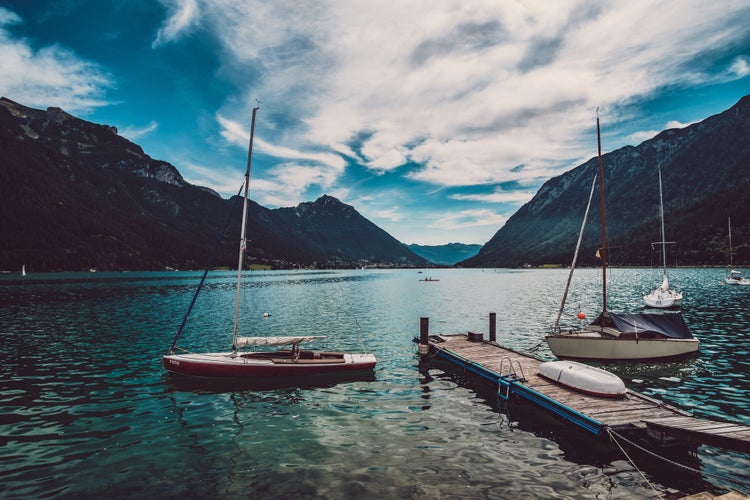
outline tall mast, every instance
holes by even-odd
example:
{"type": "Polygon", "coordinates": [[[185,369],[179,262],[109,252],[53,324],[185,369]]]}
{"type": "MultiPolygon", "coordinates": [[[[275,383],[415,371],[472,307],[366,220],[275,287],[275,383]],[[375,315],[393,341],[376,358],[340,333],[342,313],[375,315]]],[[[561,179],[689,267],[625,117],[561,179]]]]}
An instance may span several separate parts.
{"type": "Polygon", "coordinates": [[[600,133],[600,126],[597,107],[597,133],[598,155],[598,170],[599,176],[600,198],[601,228],[602,244],[600,253],[602,261],[602,313],[607,312],[606,270],[607,264],[606,229],[605,214],[605,204],[604,185],[600,133]]]}
{"type": "Polygon", "coordinates": [[[663,273],[666,277],[666,245],[664,221],[663,195],[662,192],[662,181],[661,168],[659,163],[658,174],[659,185],[660,201],[660,209],[661,231],[661,241],[662,253],[663,269],[663,273]]]}
{"type": "Polygon", "coordinates": [[[732,243],[731,222],[731,217],[728,217],[728,226],[729,248],[729,265],[731,269],[733,266],[733,254],[732,243]]]}
{"type": "Polygon", "coordinates": [[[238,334],[238,324],[240,304],[241,278],[244,265],[244,260],[247,244],[246,232],[247,220],[248,195],[251,167],[252,151],[256,113],[259,107],[254,107],[252,111],[252,117],[246,170],[244,184],[244,193],[239,254],[238,260],[237,279],[233,335],[232,350],[236,352],[236,341],[238,334]]]}

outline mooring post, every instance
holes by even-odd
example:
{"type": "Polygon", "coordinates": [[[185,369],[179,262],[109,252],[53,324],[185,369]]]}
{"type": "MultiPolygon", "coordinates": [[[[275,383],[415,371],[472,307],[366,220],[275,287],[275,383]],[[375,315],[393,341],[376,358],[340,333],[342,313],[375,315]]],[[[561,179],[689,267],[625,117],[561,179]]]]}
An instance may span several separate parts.
{"type": "Polygon", "coordinates": [[[427,355],[429,351],[429,317],[420,317],[420,339],[418,351],[421,356],[427,355]]]}
{"type": "Polygon", "coordinates": [[[489,340],[492,342],[496,342],[496,313],[492,312],[490,313],[489,314],[489,340]]]}

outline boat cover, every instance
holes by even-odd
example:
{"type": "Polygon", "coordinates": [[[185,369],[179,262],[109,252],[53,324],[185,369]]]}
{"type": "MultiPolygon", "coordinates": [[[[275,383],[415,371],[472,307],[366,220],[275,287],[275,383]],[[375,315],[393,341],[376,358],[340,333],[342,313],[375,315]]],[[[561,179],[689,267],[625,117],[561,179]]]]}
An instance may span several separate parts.
{"type": "Polygon", "coordinates": [[[601,314],[592,324],[595,325],[613,327],[620,332],[643,333],[650,332],[660,334],[670,338],[681,339],[692,339],[693,337],[688,328],[680,312],[650,313],[646,312],[642,313],[616,313],[609,312],[601,314]],[[606,313],[607,317],[603,317],[606,313]]]}
{"type": "Polygon", "coordinates": [[[318,338],[325,338],[325,336],[287,336],[285,337],[238,337],[236,340],[236,347],[253,346],[270,346],[293,345],[314,340],[318,338]]]}

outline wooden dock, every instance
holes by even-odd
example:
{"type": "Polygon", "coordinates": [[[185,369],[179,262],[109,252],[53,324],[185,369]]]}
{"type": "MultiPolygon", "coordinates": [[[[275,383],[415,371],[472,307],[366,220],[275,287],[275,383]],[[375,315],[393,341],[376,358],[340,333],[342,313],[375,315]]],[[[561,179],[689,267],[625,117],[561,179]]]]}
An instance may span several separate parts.
{"type": "Polygon", "coordinates": [[[483,340],[482,334],[428,335],[424,317],[420,339],[420,349],[428,349],[432,354],[445,359],[466,370],[497,384],[498,396],[506,400],[512,396],[518,396],[554,413],[597,436],[611,437],[610,430],[619,435],[625,434],[642,436],[649,442],[665,445],[681,442],[701,443],[750,453],[750,427],[739,424],[698,419],[679,409],[631,390],[623,398],[607,398],[588,395],[566,388],[538,375],[538,368],[542,360],[505,348],[493,341],[483,340]]]}

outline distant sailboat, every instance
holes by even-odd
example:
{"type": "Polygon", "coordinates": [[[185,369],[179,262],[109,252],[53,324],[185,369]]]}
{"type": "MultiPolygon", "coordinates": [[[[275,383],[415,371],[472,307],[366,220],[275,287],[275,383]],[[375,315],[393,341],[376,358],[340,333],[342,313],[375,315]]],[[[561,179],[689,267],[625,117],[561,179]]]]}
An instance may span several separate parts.
{"type": "Polygon", "coordinates": [[[742,272],[734,269],[733,258],[732,236],[731,227],[731,218],[728,218],[729,258],[729,267],[727,275],[725,278],[725,283],[732,285],[750,285],[750,279],[743,277],[742,272]]]}
{"type": "Polygon", "coordinates": [[[26,276],[27,275],[25,267],[25,263],[24,265],[23,263],[21,273],[22,276],[26,276]]]}
{"type": "Polygon", "coordinates": [[[659,164],[658,175],[659,182],[661,234],[661,241],[653,244],[661,245],[661,251],[663,275],[662,284],[647,295],[643,297],[647,306],[655,308],[665,308],[678,307],[682,304],[683,297],[682,293],[669,288],[669,281],[667,273],[666,260],[666,245],[674,242],[665,242],[664,216],[662,185],[661,166],[659,164]]]}

